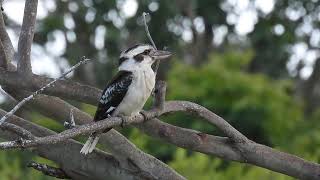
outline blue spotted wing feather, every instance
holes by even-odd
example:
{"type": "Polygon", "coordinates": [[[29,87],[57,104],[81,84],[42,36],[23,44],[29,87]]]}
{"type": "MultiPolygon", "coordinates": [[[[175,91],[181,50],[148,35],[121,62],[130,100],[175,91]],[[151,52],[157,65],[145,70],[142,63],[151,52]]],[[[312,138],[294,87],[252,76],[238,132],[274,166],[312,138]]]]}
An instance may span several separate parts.
{"type": "Polygon", "coordinates": [[[127,92],[132,81],[133,77],[132,73],[127,71],[119,71],[113,79],[112,79],[104,90],[101,97],[99,101],[98,107],[94,117],[94,121],[98,121],[109,117],[116,108],[121,102],[125,96],[127,92]]]}

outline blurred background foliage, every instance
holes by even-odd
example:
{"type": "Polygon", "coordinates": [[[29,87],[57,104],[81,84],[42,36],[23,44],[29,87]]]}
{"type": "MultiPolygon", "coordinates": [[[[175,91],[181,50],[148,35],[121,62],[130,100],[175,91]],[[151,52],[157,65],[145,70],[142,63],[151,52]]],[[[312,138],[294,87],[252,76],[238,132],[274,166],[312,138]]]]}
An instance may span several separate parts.
{"type": "MultiPolygon", "coordinates": [[[[320,113],[319,104],[320,64],[319,57],[320,35],[319,25],[320,15],[320,2],[316,0],[215,0],[162,1],[156,0],[119,0],[115,1],[97,0],[70,1],[40,0],[39,7],[47,13],[38,19],[33,50],[35,60],[46,56],[57,66],[59,73],[83,56],[96,60],[92,63],[77,69],[72,78],[83,83],[103,88],[116,70],[119,52],[135,43],[148,43],[141,16],[142,12],[149,12],[148,22],[150,31],[158,47],[168,49],[175,53],[170,61],[161,63],[159,78],[168,81],[167,100],[188,100],[202,105],[226,119],[235,127],[249,138],[255,141],[299,156],[311,161],[320,162],[320,140],[319,123],[320,113]]],[[[214,157],[181,149],[145,135],[132,127],[118,129],[140,148],[165,162],[189,179],[245,179],[249,180],[262,179],[288,180],[293,178],[264,169],[248,165],[225,161],[214,157]]],[[[1,179],[53,179],[26,168],[27,161],[34,160],[54,164],[24,151],[20,152],[0,152],[0,169],[1,179]]],[[[162,121],[216,135],[223,135],[214,127],[199,119],[178,113],[164,117],[162,121]]],[[[19,115],[56,131],[62,131],[62,126],[50,119],[30,110],[24,110],[19,115]]],[[[8,13],[6,20],[11,36],[19,34],[19,24],[10,15],[5,0],[4,5],[4,14],[8,13]]],[[[71,101],[71,103],[92,114],[96,111],[94,106],[71,101]]],[[[46,65],[40,67],[40,73],[48,75],[53,68],[46,65]]],[[[7,97],[0,106],[6,109],[10,108],[10,101],[7,97]]],[[[33,61],[34,72],[38,72],[37,65],[38,61],[33,61]]]]}

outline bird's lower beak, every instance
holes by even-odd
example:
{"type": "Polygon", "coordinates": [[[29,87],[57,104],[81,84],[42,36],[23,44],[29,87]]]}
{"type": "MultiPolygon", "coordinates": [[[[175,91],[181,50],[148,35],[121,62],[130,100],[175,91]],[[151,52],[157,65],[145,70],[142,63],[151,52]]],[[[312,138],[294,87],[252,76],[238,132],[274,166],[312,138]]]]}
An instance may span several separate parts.
{"type": "Polygon", "coordinates": [[[165,59],[171,56],[172,54],[171,52],[167,51],[160,50],[156,50],[151,52],[150,53],[149,55],[155,59],[160,59],[158,60],[162,59],[165,59]]]}

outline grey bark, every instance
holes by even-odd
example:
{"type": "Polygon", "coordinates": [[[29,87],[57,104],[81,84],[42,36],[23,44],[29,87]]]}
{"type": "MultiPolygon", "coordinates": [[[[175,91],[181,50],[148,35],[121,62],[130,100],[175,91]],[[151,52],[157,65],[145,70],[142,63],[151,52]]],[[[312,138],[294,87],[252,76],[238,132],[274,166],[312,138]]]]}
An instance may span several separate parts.
{"type": "MultiPolygon", "coordinates": [[[[129,168],[131,169],[121,167],[121,163],[113,156],[99,150],[95,150],[91,155],[85,156],[79,153],[82,146],[83,145],[73,140],[67,140],[67,141],[52,145],[38,146],[31,150],[40,156],[54,161],[71,177],[75,179],[79,179],[83,180],[88,179],[101,179],[101,180],[106,178],[111,179],[156,179],[147,172],[144,172],[139,169],[135,167],[129,168]]],[[[11,116],[8,120],[8,122],[24,128],[32,133],[37,136],[42,137],[46,136],[55,135],[56,133],[48,129],[44,128],[22,119],[15,116],[11,116]]],[[[0,130],[1,137],[4,137],[9,140],[14,140],[20,137],[10,131],[6,131],[0,130]]],[[[0,109],[0,115],[3,116],[6,112],[0,109]]]]}

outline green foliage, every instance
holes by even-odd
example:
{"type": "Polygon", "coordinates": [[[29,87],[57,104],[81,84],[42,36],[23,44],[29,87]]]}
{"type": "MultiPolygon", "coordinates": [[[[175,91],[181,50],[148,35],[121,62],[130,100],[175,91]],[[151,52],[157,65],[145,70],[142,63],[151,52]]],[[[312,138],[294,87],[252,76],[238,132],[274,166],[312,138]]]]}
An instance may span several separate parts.
{"type": "MultiPolygon", "coordinates": [[[[292,97],[292,81],[279,79],[289,76],[286,67],[290,54],[287,47],[297,42],[304,42],[313,48],[310,39],[314,33],[297,33],[299,28],[308,20],[315,28],[318,23],[317,14],[318,1],[301,1],[293,0],[275,1],[274,10],[267,14],[257,11],[258,17],[253,32],[249,33],[245,43],[234,41],[234,24],[226,21],[229,14],[234,16],[235,8],[222,9],[224,0],[212,1],[205,0],[201,1],[138,1],[139,6],[136,15],[132,17],[123,17],[120,6],[122,0],[114,1],[98,0],[82,1],[70,0],[68,1],[56,1],[56,10],[37,23],[35,42],[43,45],[53,40],[53,31],[58,30],[67,35],[74,32],[76,39],[75,43],[67,39],[65,53],[61,56],[68,59],[70,64],[74,64],[83,55],[95,59],[93,68],[79,68],[75,73],[74,78],[88,84],[93,83],[85,77],[91,73],[98,83],[93,85],[102,88],[115,71],[120,50],[134,43],[148,42],[139,15],[148,10],[150,3],[158,3],[158,9],[151,13],[152,20],[148,22],[151,33],[158,47],[168,46],[175,54],[175,58],[180,59],[198,54],[205,54],[213,52],[225,52],[208,58],[195,58],[201,66],[195,67],[181,63],[176,60],[168,74],[168,99],[175,100],[187,100],[195,102],[211,110],[226,119],[236,128],[253,140],[265,144],[270,145],[313,161],[320,162],[320,138],[319,125],[320,111],[315,111],[307,121],[303,114],[303,106],[292,97]],[[222,26],[228,27],[225,41],[218,47],[212,47],[213,29],[222,26]],[[101,37],[105,44],[105,48],[99,49],[93,45],[98,25],[106,28],[106,35],[101,37]],[[297,10],[301,8],[305,15],[293,20],[283,13],[294,6],[297,10]],[[196,18],[203,19],[204,32],[196,32],[192,24],[196,18]],[[182,40],[184,29],[191,29],[194,38],[190,43],[182,40]],[[66,15],[71,16],[75,24],[74,28],[66,27],[67,21],[66,15]],[[283,26],[284,30],[283,34],[275,34],[273,29],[277,25],[283,26]],[[94,12],[95,18],[90,22],[85,21],[89,12],[94,12]],[[120,19],[123,25],[117,26],[116,19],[120,19]],[[71,6],[76,6],[78,10],[70,11],[71,6]],[[247,49],[243,52],[235,51],[234,49],[247,49]],[[259,72],[265,74],[253,74],[248,72],[259,72]],[[233,46],[232,52],[228,47],[233,46]],[[278,79],[271,79],[269,75],[278,79]]],[[[265,179],[288,180],[292,178],[259,168],[236,163],[229,163],[203,154],[188,152],[149,137],[133,128],[125,128],[122,132],[128,137],[141,149],[170,164],[176,170],[190,179],[249,179],[265,179]]],[[[0,169],[1,179],[53,179],[38,172],[25,167],[27,161],[35,158],[30,152],[0,151],[0,169]]],[[[214,126],[196,118],[177,113],[162,119],[170,123],[212,134],[222,135],[214,126]]],[[[33,122],[58,132],[64,129],[62,125],[37,113],[32,113],[30,118],[33,122]]],[[[97,107],[81,103],[81,109],[93,115],[97,107]]],[[[164,62],[161,67],[168,67],[164,62]]]]}
{"type": "Polygon", "coordinates": [[[31,115],[30,120],[31,118],[32,122],[44,127],[45,127],[54,131],[59,132],[63,130],[64,128],[62,124],[58,123],[58,122],[51,119],[38,113],[39,112],[33,112],[29,115],[31,115]]]}
{"type": "MultiPolygon", "coordinates": [[[[289,81],[281,81],[273,80],[262,74],[250,74],[243,70],[250,61],[252,57],[252,52],[229,52],[224,54],[212,56],[208,64],[197,67],[176,63],[168,75],[169,88],[168,99],[185,100],[196,102],[211,110],[226,119],[235,127],[250,138],[261,143],[274,144],[284,143],[293,129],[295,124],[303,118],[302,115],[301,106],[287,93],[291,86],[289,81]]],[[[197,127],[211,131],[205,123],[182,116],[176,116],[173,120],[180,125],[188,127],[197,127]],[[202,127],[199,123],[203,124],[202,127]]]]}
{"type": "Polygon", "coordinates": [[[55,178],[53,178],[48,176],[44,176],[41,172],[35,170],[27,167],[28,162],[33,161],[31,160],[52,165],[54,165],[52,162],[35,156],[31,153],[26,151],[22,151],[16,150],[14,151],[0,151],[0,168],[1,180],[36,180],[50,180],[55,178]]]}
{"type": "MultiPolygon", "coordinates": [[[[303,120],[302,105],[291,97],[289,93],[292,87],[290,81],[285,81],[273,80],[262,74],[252,74],[245,71],[247,65],[252,58],[253,53],[249,51],[247,52],[227,52],[223,54],[212,56],[208,64],[198,67],[182,64],[177,60],[173,60],[174,63],[168,75],[168,89],[167,100],[189,100],[200,104],[225,118],[234,126],[251,139],[271,146],[275,145],[280,149],[288,151],[292,153],[296,153],[310,160],[316,160],[319,151],[312,144],[319,136],[314,132],[300,136],[306,131],[308,125],[303,120]],[[294,139],[289,144],[287,139],[294,139]],[[305,140],[313,136],[313,139],[307,141],[305,140]]],[[[138,147],[164,161],[189,179],[253,179],[265,179],[288,180],[293,178],[264,169],[237,163],[228,162],[198,153],[188,152],[141,134],[138,130],[134,129],[129,134],[130,138],[138,147]]],[[[196,129],[213,134],[217,134],[222,135],[211,125],[199,119],[177,113],[164,119],[170,123],[189,128],[196,129]]]]}

